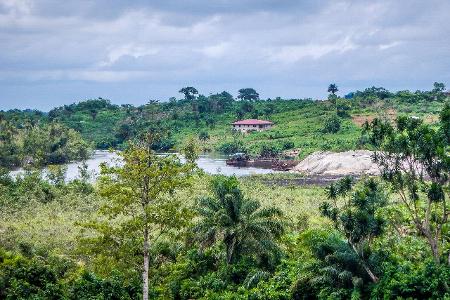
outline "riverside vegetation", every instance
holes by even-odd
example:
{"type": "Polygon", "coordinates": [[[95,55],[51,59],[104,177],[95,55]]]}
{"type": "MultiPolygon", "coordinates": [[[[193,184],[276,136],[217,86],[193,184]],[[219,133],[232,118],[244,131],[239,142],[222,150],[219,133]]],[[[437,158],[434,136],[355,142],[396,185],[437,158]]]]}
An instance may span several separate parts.
{"type": "Polygon", "coordinates": [[[336,86],[330,86],[330,100],[323,102],[304,100],[258,100],[255,90],[243,90],[238,101],[230,100],[230,106],[221,113],[205,113],[200,109],[202,101],[192,88],[183,90],[186,99],[170,103],[151,103],[141,108],[116,107],[101,99],[55,110],[48,114],[26,111],[10,111],[2,114],[2,126],[8,126],[17,138],[1,139],[3,158],[18,155],[15,164],[1,163],[8,168],[22,164],[26,156],[28,166],[25,174],[13,179],[5,168],[0,175],[0,299],[381,299],[448,299],[450,295],[450,226],[449,221],[450,107],[439,84],[432,92],[394,93],[374,88],[338,99],[336,86]],[[347,176],[327,187],[266,184],[292,175],[286,174],[264,175],[239,178],[205,174],[195,166],[198,147],[224,149],[227,143],[239,146],[252,153],[258,153],[262,147],[280,149],[295,147],[308,152],[324,148],[366,147],[377,151],[375,158],[382,171],[379,177],[355,179],[347,176]],[[122,148],[123,166],[102,166],[101,177],[93,184],[85,166],[80,166],[80,177],[69,182],[64,179],[64,166],[54,164],[83,158],[91,147],[115,146],[122,148]],[[244,103],[249,103],[258,111],[274,106],[276,110],[269,114],[278,126],[275,130],[241,136],[221,135],[244,103]],[[184,153],[188,161],[183,165],[175,155],[160,156],[155,152],[171,144],[184,153]],[[35,143],[42,142],[46,147],[26,147],[25,140],[35,137],[35,130],[40,134],[35,143]],[[109,113],[115,129],[98,135],[109,113]],[[132,133],[120,141],[120,128],[130,120],[132,133]],[[386,109],[394,109],[398,115],[393,118],[373,118],[386,109]],[[87,115],[78,105],[104,105],[87,115]],[[54,153],[67,151],[72,155],[53,161],[54,153]],[[52,164],[45,179],[37,167],[52,164]],[[366,116],[361,129],[355,123],[355,115],[366,116]],[[175,134],[166,134],[172,126],[184,126],[175,134]],[[188,115],[192,118],[183,125],[174,125],[188,115]],[[201,131],[206,129],[208,138],[196,139],[201,131]],[[23,126],[23,119],[36,121],[29,127],[23,126]],[[269,138],[270,134],[286,132],[281,138],[269,138]],[[345,146],[338,141],[347,139],[353,143],[345,146]],[[214,125],[206,118],[215,115],[214,125]],[[162,108],[172,104],[173,110],[162,108]],[[41,149],[34,153],[29,149],[41,149]]]}

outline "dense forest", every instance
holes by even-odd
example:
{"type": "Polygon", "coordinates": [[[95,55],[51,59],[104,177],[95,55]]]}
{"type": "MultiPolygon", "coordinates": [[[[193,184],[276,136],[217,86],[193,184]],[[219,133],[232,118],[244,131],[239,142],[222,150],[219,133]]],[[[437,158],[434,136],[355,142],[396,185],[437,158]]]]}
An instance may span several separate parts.
{"type": "Polygon", "coordinates": [[[171,99],[167,102],[150,101],[143,106],[115,105],[104,99],[96,99],[56,108],[47,113],[15,110],[0,113],[0,163],[5,169],[0,172],[0,299],[450,299],[450,183],[450,103],[443,85],[436,82],[431,91],[401,91],[393,93],[383,88],[372,87],[340,97],[335,83],[328,86],[329,96],[324,102],[310,99],[261,99],[254,89],[241,89],[236,100],[227,92],[204,96],[191,86],[181,89],[182,99],[171,99]],[[380,166],[380,176],[344,177],[327,186],[283,184],[274,183],[297,175],[283,173],[239,178],[207,174],[195,165],[200,151],[243,152],[256,156],[275,156],[293,148],[300,149],[300,158],[316,150],[338,151],[361,148],[375,150],[374,161],[380,166]],[[102,165],[100,177],[94,182],[84,164],[80,167],[78,179],[65,180],[63,164],[69,161],[86,159],[94,149],[116,148],[123,161],[119,166],[102,165]],[[276,127],[267,131],[242,134],[231,131],[230,122],[244,118],[262,118],[272,120],[276,127]],[[182,163],[177,155],[157,155],[160,150],[175,150],[184,154],[186,162],[182,163]],[[28,165],[23,175],[12,177],[6,170],[28,165]],[[43,177],[40,168],[49,164],[49,176],[43,177]]]}

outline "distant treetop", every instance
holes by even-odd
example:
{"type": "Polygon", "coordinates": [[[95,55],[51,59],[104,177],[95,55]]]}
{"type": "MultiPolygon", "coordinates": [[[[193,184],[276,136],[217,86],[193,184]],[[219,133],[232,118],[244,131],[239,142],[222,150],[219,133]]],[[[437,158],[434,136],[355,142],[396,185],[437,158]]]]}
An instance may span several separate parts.
{"type": "Polygon", "coordinates": [[[237,97],[238,99],[250,101],[255,100],[253,101],[259,100],[259,95],[254,88],[243,88],[243,89],[238,90],[239,94],[237,97]]]}

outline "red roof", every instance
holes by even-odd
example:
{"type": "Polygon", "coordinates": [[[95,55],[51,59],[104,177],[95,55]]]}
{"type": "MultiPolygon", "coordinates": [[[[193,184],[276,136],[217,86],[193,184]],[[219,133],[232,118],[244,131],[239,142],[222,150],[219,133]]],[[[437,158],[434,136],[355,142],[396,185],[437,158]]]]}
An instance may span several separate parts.
{"type": "Polygon", "coordinates": [[[242,120],[234,122],[232,125],[269,125],[273,124],[272,122],[264,120],[252,119],[245,119],[247,120],[242,120]]]}

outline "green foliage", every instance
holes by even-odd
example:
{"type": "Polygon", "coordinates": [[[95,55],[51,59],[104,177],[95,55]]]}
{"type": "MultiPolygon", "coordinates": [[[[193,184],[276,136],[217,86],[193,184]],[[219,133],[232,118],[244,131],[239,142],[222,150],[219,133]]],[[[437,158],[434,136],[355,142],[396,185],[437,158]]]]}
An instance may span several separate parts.
{"type": "Polygon", "coordinates": [[[194,94],[194,99],[171,99],[169,103],[153,101],[139,107],[113,105],[103,98],[58,108],[48,115],[33,111],[0,112],[0,158],[12,165],[22,162],[24,145],[40,157],[52,152],[60,153],[68,143],[63,129],[67,126],[101,147],[130,147],[124,154],[124,164],[103,168],[103,177],[92,186],[86,166],[80,168],[80,177],[70,182],[64,181],[64,167],[52,165],[43,177],[41,172],[29,170],[16,178],[9,176],[7,170],[0,169],[0,243],[6,250],[0,250],[0,299],[134,299],[143,297],[142,278],[149,278],[149,297],[153,299],[335,299],[448,298],[449,256],[448,198],[449,105],[441,102],[442,85],[437,84],[432,91],[390,93],[379,87],[352,94],[352,100],[345,100],[331,94],[330,102],[290,99],[236,101],[226,92],[207,96],[194,94]],[[295,174],[274,174],[238,178],[192,173],[196,149],[195,141],[203,131],[205,148],[272,156],[285,149],[299,148],[302,156],[317,150],[348,150],[362,145],[376,149],[385,185],[372,178],[356,184],[347,178],[325,189],[315,186],[298,186],[304,179],[295,174]],[[244,117],[265,116],[276,124],[271,130],[246,134],[233,134],[229,127],[237,111],[244,117]],[[395,124],[378,118],[364,126],[363,143],[357,144],[360,129],[347,117],[354,114],[366,116],[382,115],[388,107],[398,112],[430,117],[427,124],[416,118],[399,117],[395,124]],[[186,149],[189,164],[184,165],[174,156],[158,156],[154,151],[169,148],[186,149]],[[339,132],[331,134],[322,131],[325,118],[341,113],[339,132]],[[136,140],[159,136],[136,146],[136,140]],[[388,198],[388,189],[395,193],[388,198]]]}
{"type": "Polygon", "coordinates": [[[407,208],[411,223],[415,228],[428,242],[434,258],[438,265],[440,261],[443,249],[447,249],[449,239],[447,227],[449,208],[447,204],[450,167],[450,156],[448,150],[449,145],[446,133],[442,132],[445,127],[445,110],[442,114],[442,122],[438,128],[425,124],[418,118],[401,117],[397,118],[395,127],[388,123],[375,120],[366,128],[373,143],[380,151],[375,154],[375,160],[382,169],[382,178],[391,184],[394,191],[398,194],[402,204],[407,208]]]}
{"type": "Polygon", "coordinates": [[[108,278],[102,278],[94,274],[84,270],[79,277],[69,284],[69,295],[68,299],[79,300],[104,299],[120,300],[133,299],[137,299],[142,297],[139,280],[134,277],[130,283],[128,278],[126,278],[120,273],[114,270],[108,278]]]}
{"type": "Polygon", "coordinates": [[[23,129],[15,128],[12,124],[7,121],[0,122],[0,129],[3,133],[0,137],[0,166],[11,168],[30,165],[38,167],[44,166],[50,164],[62,164],[70,161],[84,159],[90,156],[90,148],[87,142],[85,142],[77,132],[59,124],[55,123],[41,125],[23,129]]]}
{"type": "Polygon", "coordinates": [[[446,299],[450,294],[445,293],[445,283],[450,282],[450,268],[447,266],[437,266],[431,258],[424,261],[417,263],[406,261],[399,263],[384,263],[384,273],[378,285],[375,286],[371,294],[373,298],[396,299],[446,299]]]}
{"type": "Polygon", "coordinates": [[[364,270],[360,265],[358,257],[348,244],[338,235],[334,232],[319,230],[311,230],[301,233],[299,246],[302,251],[299,264],[300,270],[298,279],[292,286],[292,295],[294,299],[349,299],[359,295],[356,299],[360,298],[367,292],[365,291],[370,285],[370,280],[364,270]]]}
{"type": "Polygon", "coordinates": [[[238,91],[239,94],[237,98],[243,100],[250,101],[254,101],[259,100],[259,94],[252,88],[243,88],[238,91]]]}
{"type": "Polygon", "coordinates": [[[382,234],[385,226],[385,220],[377,214],[377,211],[387,205],[387,197],[382,189],[374,179],[369,179],[363,182],[361,187],[352,192],[351,196],[347,196],[351,191],[353,183],[351,177],[346,177],[331,185],[327,189],[328,198],[332,201],[333,205],[328,202],[323,202],[320,208],[322,214],[333,222],[335,227],[346,239],[348,243],[357,256],[361,265],[373,282],[377,282],[378,278],[371,269],[374,269],[370,264],[374,239],[382,234]],[[338,198],[343,198],[342,205],[338,204],[338,198]]]}
{"type": "MultiPolygon", "coordinates": [[[[125,148],[130,142],[134,142],[150,131],[165,133],[165,138],[159,140],[152,148],[157,151],[180,150],[187,140],[203,131],[208,131],[210,138],[204,148],[220,151],[223,144],[228,143],[234,138],[229,124],[237,119],[250,118],[264,118],[275,122],[275,127],[266,132],[253,133],[243,136],[242,141],[252,154],[257,155],[262,144],[270,142],[274,139],[282,139],[294,142],[297,148],[302,149],[302,157],[319,150],[345,151],[362,146],[358,141],[360,129],[347,118],[353,114],[376,115],[382,114],[387,109],[395,110],[401,113],[413,113],[418,116],[434,117],[442,108],[443,101],[439,95],[446,95],[441,91],[441,84],[438,89],[417,92],[403,91],[392,93],[382,88],[372,87],[361,92],[357,91],[352,94],[352,100],[341,99],[331,93],[331,106],[328,102],[314,101],[307,99],[275,99],[243,101],[235,101],[231,95],[225,91],[207,96],[190,93],[188,98],[178,100],[174,98],[167,102],[153,100],[144,105],[136,107],[125,104],[120,106],[111,104],[107,99],[94,99],[53,109],[48,115],[37,111],[24,111],[14,110],[2,113],[3,119],[20,129],[46,123],[50,120],[56,121],[80,133],[83,139],[93,143],[96,148],[105,149],[112,147],[121,149],[125,148]],[[339,132],[329,135],[323,131],[325,117],[333,113],[343,118],[339,132]]],[[[4,164],[20,164],[21,158],[16,152],[0,158],[12,160],[4,164]]],[[[16,146],[11,144],[3,149],[3,153],[14,152],[16,146]]]]}
{"type": "Polygon", "coordinates": [[[260,157],[265,158],[274,158],[278,156],[280,154],[281,150],[276,145],[266,144],[262,144],[259,154],[260,157]]]}
{"type": "Polygon", "coordinates": [[[37,257],[30,259],[4,251],[0,248],[0,299],[64,299],[64,288],[62,283],[58,280],[64,272],[64,267],[60,270],[54,261],[51,265],[45,259],[37,257]]]}
{"type": "Polygon", "coordinates": [[[198,93],[197,89],[196,89],[193,87],[185,87],[181,89],[180,89],[179,93],[185,94],[184,95],[186,100],[193,100],[195,99],[195,95],[199,94],[198,93]]]}
{"type": "Polygon", "coordinates": [[[46,255],[42,256],[29,253],[26,255],[6,251],[0,248],[0,299],[75,299],[137,299],[140,295],[140,285],[136,278],[125,278],[120,272],[114,271],[108,278],[102,278],[78,266],[70,260],[46,255]]]}
{"type": "Polygon", "coordinates": [[[366,89],[362,91],[356,91],[353,96],[354,97],[367,98],[374,97],[381,100],[384,99],[388,98],[393,96],[393,94],[384,88],[382,87],[377,87],[373,86],[371,87],[366,89]]]}
{"type": "Polygon", "coordinates": [[[196,142],[192,137],[186,144],[183,148],[183,151],[182,151],[186,160],[189,164],[194,165],[199,156],[199,150],[198,146],[196,142]]]}
{"type": "Polygon", "coordinates": [[[335,93],[339,91],[337,85],[335,83],[331,83],[333,84],[330,84],[327,91],[330,93],[333,93],[331,94],[335,95],[335,93]]]}
{"type": "Polygon", "coordinates": [[[213,197],[200,198],[197,207],[197,211],[202,220],[194,227],[194,232],[198,233],[200,241],[205,248],[213,245],[217,242],[222,243],[225,247],[225,259],[227,264],[237,263],[243,255],[255,255],[260,256],[260,259],[269,259],[274,255],[276,256],[279,251],[278,247],[275,242],[283,233],[282,212],[275,208],[262,208],[259,202],[245,198],[240,189],[238,181],[235,177],[216,176],[212,182],[213,197]]]}
{"type": "Polygon", "coordinates": [[[327,118],[324,125],[323,130],[324,133],[336,133],[340,130],[341,126],[341,120],[337,115],[333,114],[333,115],[327,118]]]}
{"type": "Polygon", "coordinates": [[[117,146],[116,134],[120,135],[119,127],[122,120],[132,114],[133,108],[126,105],[122,108],[116,105],[112,105],[109,100],[100,98],[98,99],[88,100],[56,108],[52,110],[48,113],[48,118],[62,124],[79,132],[84,139],[94,143],[96,148],[105,149],[117,146]]]}
{"type": "Polygon", "coordinates": [[[176,189],[187,185],[190,174],[195,154],[187,150],[187,158],[190,163],[183,165],[175,155],[159,156],[150,149],[150,141],[142,146],[133,145],[128,149],[120,153],[124,165],[109,167],[103,164],[101,172],[102,176],[99,180],[100,195],[109,200],[99,212],[107,218],[100,222],[96,220],[84,225],[98,234],[93,237],[87,237],[85,240],[87,244],[91,244],[90,253],[98,253],[101,260],[105,258],[119,261],[124,258],[129,257],[129,261],[122,261],[126,265],[134,264],[137,269],[137,253],[143,253],[143,266],[142,270],[143,286],[143,299],[148,298],[148,281],[150,246],[159,242],[159,238],[177,234],[190,220],[190,211],[174,198],[168,196],[174,193],[176,189]]]}
{"type": "Polygon", "coordinates": [[[208,132],[205,131],[201,131],[198,136],[199,140],[204,142],[205,141],[210,139],[210,137],[208,133],[208,132]]]}
{"type": "Polygon", "coordinates": [[[342,118],[346,118],[350,117],[350,113],[351,107],[349,100],[343,99],[339,99],[336,103],[336,112],[338,116],[342,118]]]}
{"type": "Polygon", "coordinates": [[[231,142],[226,142],[220,145],[219,144],[218,150],[223,153],[227,154],[242,153],[246,153],[247,151],[242,141],[240,140],[235,140],[231,142]]]}
{"type": "Polygon", "coordinates": [[[450,145],[450,102],[447,102],[440,115],[441,124],[440,133],[442,135],[446,138],[447,142],[447,145],[450,145]]]}

